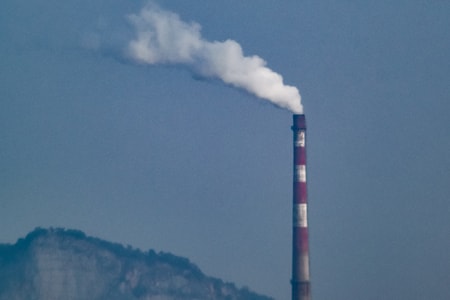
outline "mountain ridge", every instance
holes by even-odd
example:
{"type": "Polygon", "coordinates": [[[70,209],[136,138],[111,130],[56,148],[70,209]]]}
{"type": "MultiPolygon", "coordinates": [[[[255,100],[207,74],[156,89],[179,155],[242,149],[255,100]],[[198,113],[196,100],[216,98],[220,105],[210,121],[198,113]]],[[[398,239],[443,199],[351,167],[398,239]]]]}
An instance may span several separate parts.
{"type": "Polygon", "coordinates": [[[13,244],[0,244],[0,300],[54,300],[58,299],[77,300],[136,300],[176,300],[188,299],[267,300],[272,298],[257,294],[246,288],[238,288],[232,283],[227,283],[219,279],[205,275],[199,268],[188,259],[165,252],[157,253],[151,249],[145,252],[131,247],[89,236],[79,230],[59,228],[37,228],[13,244]]]}

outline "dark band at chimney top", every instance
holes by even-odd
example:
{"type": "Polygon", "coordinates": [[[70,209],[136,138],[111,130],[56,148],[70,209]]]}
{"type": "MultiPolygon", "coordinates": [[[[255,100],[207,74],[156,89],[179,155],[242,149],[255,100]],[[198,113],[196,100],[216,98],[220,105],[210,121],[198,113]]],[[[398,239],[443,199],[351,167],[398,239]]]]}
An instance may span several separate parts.
{"type": "Polygon", "coordinates": [[[301,129],[306,130],[306,119],[304,114],[294,114],[293,117],[293,123],[292,130],[296,131],[301,129]]]}

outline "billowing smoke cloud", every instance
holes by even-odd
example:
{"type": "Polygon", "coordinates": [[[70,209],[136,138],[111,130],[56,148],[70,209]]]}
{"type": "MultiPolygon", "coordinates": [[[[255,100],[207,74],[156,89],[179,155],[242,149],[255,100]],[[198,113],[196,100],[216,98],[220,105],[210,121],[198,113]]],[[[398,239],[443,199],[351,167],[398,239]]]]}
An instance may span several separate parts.
{"type": "Polygon", "coordinates": [[[270,101],[277,106],[288,109],[297,114],[302,113],[301,97],[297,88],[283,84],[282,76],[268,68],[265,61],[257,56],[244,56],[241,46],[235,40],[217,41],[211,42],[203,39],[200,32],[201,28],[198,23],[186,23],[176,14],[162,9],[153,4],[149,4],[143,8],[138,15],[129,15],[129,19],[136,29],[136,38],[128,44],[128,55],[134,60],[140,63],[153,64],[183,64],[189,66],[192,71],[203,76],[218,78],[235,87],[242,88],[259,97],[270,101]]]}

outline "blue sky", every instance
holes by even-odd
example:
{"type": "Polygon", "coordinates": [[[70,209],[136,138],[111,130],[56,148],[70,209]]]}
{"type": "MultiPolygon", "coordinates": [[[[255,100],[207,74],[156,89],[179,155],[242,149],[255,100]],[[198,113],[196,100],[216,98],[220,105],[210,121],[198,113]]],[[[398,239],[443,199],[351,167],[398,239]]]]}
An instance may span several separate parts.
{"type": "MultiPolygon", "coordinates": [[[[0,6],[0,242],[13,242],[37,226],[78,228],[91,235],[141,248],[167,251],[190,258],[206,273],[282,300],[290,297],[292,162],[291,113],[214,79],[198,78],[185,67],[173,65],[149,66],[137,64],[123,56],[127,43],[135,35],[126,15],[139,13],[145,2],[114,1],[40,1],[4,0],[0,6]]],[[[213,42],[232,39],[240,43],[245,55],[257,55],[267,61],[268,67],[282,75],[286,84],[299,87],[308,123],[308,188],[312,289],[314,299],[448,299],[450,295],[450,153],[450,101],[450,40],[448,36],[450,5],[447,1],[282,1],[197,0],[193,2],[168,0],[159,3],[162,7],[202,26],[202,37],[213,42]]]]}

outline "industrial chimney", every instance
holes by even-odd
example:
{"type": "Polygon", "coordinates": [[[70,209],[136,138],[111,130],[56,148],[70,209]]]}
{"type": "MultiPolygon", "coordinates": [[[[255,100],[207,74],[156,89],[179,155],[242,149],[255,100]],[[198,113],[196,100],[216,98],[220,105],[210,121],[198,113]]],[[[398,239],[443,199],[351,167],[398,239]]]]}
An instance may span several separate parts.
{"type": "Polygon", "coordinates": [[[295,114],[293,117],[293,124],[292,128],[293,132],[293,247],[292,270],[292,277],[291,281],[292,289],[292,300],[311,300],[309,262],[308,229],[307,214],[307,196],[306,173],[306,120],[303,114],[295,114]]]}

